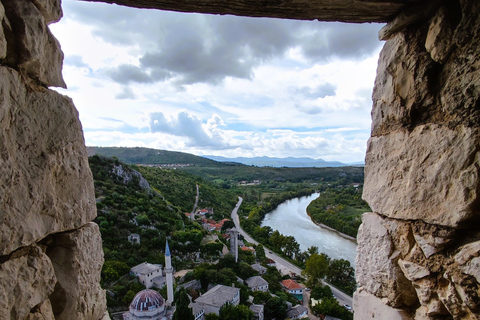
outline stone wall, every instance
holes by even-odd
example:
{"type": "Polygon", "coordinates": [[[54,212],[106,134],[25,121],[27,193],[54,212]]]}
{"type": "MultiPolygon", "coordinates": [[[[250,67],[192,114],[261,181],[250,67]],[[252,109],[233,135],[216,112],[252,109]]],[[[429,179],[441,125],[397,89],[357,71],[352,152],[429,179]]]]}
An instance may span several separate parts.
{"type": "Polygon", "coordinates": [[[434,10],[431,17],[417,22],[397,32],[389,32],[394,21],[381,32],[388,39],[381,54],[373,96],[372,135],[369,141],[366,159],[364,197],[374,212],[364,214],[358,238],[357,279],[360,287],[355,294],[355,319],[480,319],[480,231],[479,224],[480,127],[480,3],[476,0],[451,0],[434,10]]]}
{"type": "Polygon", "coordinates": [[[103,256],[101,239],[98,226],[90,222],[96,215],[93,180],[88,163],[82,130],[77,111],[69,98],[49,89],[50,86],[65,87],[61,72],[63,57],[59,44],[49,31],[48,24],[58,21],[62,15],[60,0],[0,0],[0,229],[0,319],[99,319],[103,317],[106,309],[104,292],[99,285],[103,256]]]}
{"type": "MultiPolygon", "coordinates": [[[[478,319],[480,312],[480,241],[479,220],[480,128],[480,2],[476,0],[391,0],[251,1],[93,0],[150,8],[258,16],[351,21],[391,21],[381,32],[381,38],[388,40],[381,54],[373,98],[373,125],[366,158],[364,197],[374,212],[365,214],[358,238],[357,278],[360,286],[355,295],[355,319],[478,319]]],[[[0,319],[100,319],[105,313],[105,294],[98,284],[103,257],[98,227],[90,222],[96,215],[92,178],[78,115],[70,99],[47,88],[51,86],[65,86],[61,73],[63,56],[58,43],[48,29],[48,24],[58,21],[62,14],[59,0],[0,0],[0,319]]]]}

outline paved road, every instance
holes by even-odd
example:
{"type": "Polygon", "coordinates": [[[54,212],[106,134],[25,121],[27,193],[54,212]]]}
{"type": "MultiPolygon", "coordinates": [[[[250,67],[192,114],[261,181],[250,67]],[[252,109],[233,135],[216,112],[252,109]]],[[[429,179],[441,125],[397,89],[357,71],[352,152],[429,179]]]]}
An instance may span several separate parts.
{"type": "MultiPolygon", "coordinates": [[[[277,255],[271,251],[266,250],[265,254],[269,258],[275,261],[277,269],[283,274],[289,274],[293,273],[297,274],[301,274],[302,269],[294,265],[283,258],[277,255]]],[[[239,197],[239,200],[235,207],[232,211],[231,217],[234,223],[237,230],[247,241],[256,245],[259,243],[252,238],[241,228],[239,220],[238,211],[240,206],[243,201],[243,198],[239,197]]],[[[349,305],[353,307],[352,301],[352,297],[344,293],[328,283],[324,283],[330,287],[334,295],[337,299],[341,305],[349,305]]]]}

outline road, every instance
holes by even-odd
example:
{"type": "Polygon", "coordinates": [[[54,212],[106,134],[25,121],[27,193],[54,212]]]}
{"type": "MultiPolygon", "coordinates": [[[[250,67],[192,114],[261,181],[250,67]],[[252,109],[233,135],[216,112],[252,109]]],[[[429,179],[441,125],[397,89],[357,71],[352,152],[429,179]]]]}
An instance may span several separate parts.
{"type": "MultiPolygon", "coordinates": [[[[294,265],[283,258],[268,250],[265,250],[266,257],[267,257],[275,261],[277,269],[283,274],[289,274],[293,273],[297,274],[301,274],[302,269],[294,265]]],[[[249,242],[258,246],[258,242],[255,240],[242,229],[239,221],[238,210],[243,201],[243,198],[239,197],[239,200],[235,207],[232,211],[231,217],[233,221],[238,232],[249,242]]],[[[333,294],[342,306],[346,304],[353,307],[352,298],[351,297],[330,284],[323,282],[323,283],[331,288],[333,294]]]]}
{"type": "Polygon", "coordinates": [[[195,201],[191,214],[191,216],[190,216],[193,221],[195,217],[194,218],[195,211],[197,207],[199,198],[199,187],[197,183],[196,186],[196,197],[195,201]]]}

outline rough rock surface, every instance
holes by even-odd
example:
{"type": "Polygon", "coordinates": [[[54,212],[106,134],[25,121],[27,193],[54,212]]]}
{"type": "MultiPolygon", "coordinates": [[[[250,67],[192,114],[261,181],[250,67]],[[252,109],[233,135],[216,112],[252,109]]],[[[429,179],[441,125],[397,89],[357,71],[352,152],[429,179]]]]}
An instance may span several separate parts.
{"type": "MultiPolygon", "coordinates": [[[[410,306],[416,304],[417,300],[416,294],[411,282],[406,279],[397,261],[402,257],[401,251],[398,249],[400,241],[395,241],[391,235],[399,229],[404,229],[405,234],[410,231],[405,225],[395,220],[387,220],[373,213],[365,213],[362,218],[362,224],[359,230],[357,238],[358,245],[357,249],[356,270],[358,285],[380,298],[387,298],[390,306],[396,307],[403,306],[410,306]]],[[[403,244],[408,250],[410,244],[403,244]]]]}
{"type": "Polygon", "coordinates": [[[65,86],[61,74],[63,56],[58,43],[49,31],[47,24],[59,20],[62,14],[59,0],[0,0],[0,319],[37,320],[66,319],[107,319],[105,293],[99,286],[101,268],[103,261],[102,243],[98,227],[90,222],[96,215],[92,175],[89,168],[81,125],[71,99],[45,87],[52,86],[65,86]]]}
{"type": "MultiPolygon", "coordinates": [[[[66,87],[61,71],[62,71],[63,55],[58,42],[51,33],[47,27],[45,18],[36,6],[29,0],[4,1],[5,11],[11,25],[11,32],[6,60],[7,65],[12,67],[19,68],[22,73],[35,80],[44,86],[66,87]]],[[[47,0],[38,2],[46,3],[47,0]]]]}
{"type": "MultiPolygon", "coordinates": [[[[36,306],[47,300],[54,289],[56,278],[52,263],[40,247],[36,245],[18,250],[10,256],[8,261],[0,264],[0,309],[2,313],[0,317],[5,320],[7,315],[10,315],[10,319],[23,319],[29,315],[32,309],[36,306]]],[[[34,314],[37,311],[33,310],[34,314]]]]}
{"type": "Polygon", "coordinates": [[[128,167],[124,167],[124,166],[120,164],[121,165],[114,165],[113,169],[113,173],[122,179],[123,184],[127,184],[133,181],[138,181],[138,184],[141,188],[145,189],[149,189],[150,187],[149,183],[148,182],[139,172],[128,167]]]}
{"type": "MultiPolygon", "coordinates": [[[[373,295],[385,305],[399,307],[411,319],[478,319],[480,312],[480,234],[478,230],[479,212],[480,170],[480,120],[480,2],[471,0],[445,1],[432,17],[392,34],[381,53],[373,97],[372,123],[372,136],[369,141],[366,159],[364,197],[376,214],[365,213],[358,237],[357,279],[360,286],[355,303],[360,309],[362,301],[368,300],[364,293],[373,295]],[[398,283],[414,287],[416,303],[401,305],[396,294],[400,289],[398,283]]],[[[373,319],[374,315],[363,311],[354,313],[357,320],[373,319]]]]}
{"type": "Polygon", "coordinates": [[[190,12],[237,15],[242,16],[265,17],[310,20],[356,22],[383,22],[390,21],[400,10],[413,4],[427,2],[426,0],[372,0],[317,0],[313,1],[297,0],[266,0],[262,1],[240,0],[233,1],[225,0],[184,0],[180,1],[174,0],[85,0],[89,1],[113,3],[127,6],[141,8],[151,8],[184,12],[190,12]]]}
{"type": "Polygon", "coordinates": [[[0,67],[0,215],[2,223],[0,225],[0,238],[2,242],[0,249],[0,255],[5,255],[22,246],[28,246],[51,233],[75,229],[92,220],[96,215],[93,185],[93,179],[88,164],[82,131],[77,112],[69,98],[49,90],[33,91],[23,83],[18,72],[7,67],[0,67]]]}
{"type": "Polygon", "coordinates": [[[480,199],[477,191],[479,187],[480,165],[476,150],[480,136],[480,129],[461,126],[454,129],[434,124],[417,126],[411,131],[397,131],[370,139],[367,152],[365,173],[366,178],[363,198],[367,201],[374,212],[381,213],[391,218],[404,219],[419,219],[429,223],[454,227],[478,214],[475,203],[480,199]],[[435,144],[435,148],[430,147],[435,144]]]}
{"type": "Polygon", "coordinates": [[[396,309],[386,305],[382,300],[375,296],[362,289],[355,291],[354,298],[354,304],[353,308],[355,311],[355,319],[374,319],[403,320],[407,320],[412,319],[410,315],[406,310],[396,309]]]}
{"type": "Polygon", "coordinates": [[[58,280],[53,293],[50,298],[56,320],[66,319],[64,320],[93,320],[102,318],[106,308],[105,301],[105,291],[100,288],[100,274],[103,263],[102,241],[98,225],[92,222],[74,231],[52,235],[44,241],[48,245],[47,254],[51,260],[58,280]]]}

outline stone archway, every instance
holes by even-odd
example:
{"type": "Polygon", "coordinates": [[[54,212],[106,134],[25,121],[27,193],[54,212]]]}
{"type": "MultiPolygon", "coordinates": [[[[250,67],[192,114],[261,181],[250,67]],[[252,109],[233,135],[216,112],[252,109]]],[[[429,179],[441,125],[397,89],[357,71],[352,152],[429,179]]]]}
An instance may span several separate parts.
{"type": "MultiPolygon", "coordinates": [[[[139,7],[193,12],[352,22],[382,21],[388,23],[379,36],[387,42],[381,54],[373,98],[372,131],[367,152],[364,197],[374,212],[365,214],[359,235],[357,277],[360,287],[355,296],[355,319],[432,319],[436,318],[475,319],[480,312],[480,235],[476,224],[479,220],[480,162],[479,158],[480,82],[480,2],[473,0],[433,1],[329,0],[202,1],[190,0],[94,0],[139,7]]],[[[99,285],[102,258],[97,225],[89,223],[96,215],[93,191],[93,181],[86,162],[87,157],[78,116],[71,100],[47,88],[64,85],[61,74],[62,52],[46,26],[61,18],[60,0],[0,0],[0,124],[0,238],[0,310],[14,318],[100,319],[105,311],[104,294],[99,285]],[[64,299],[54,299],[59,288],[76,288],[64,299]],[[58,254],[67,247],[69,254],[58,254]]]]}

